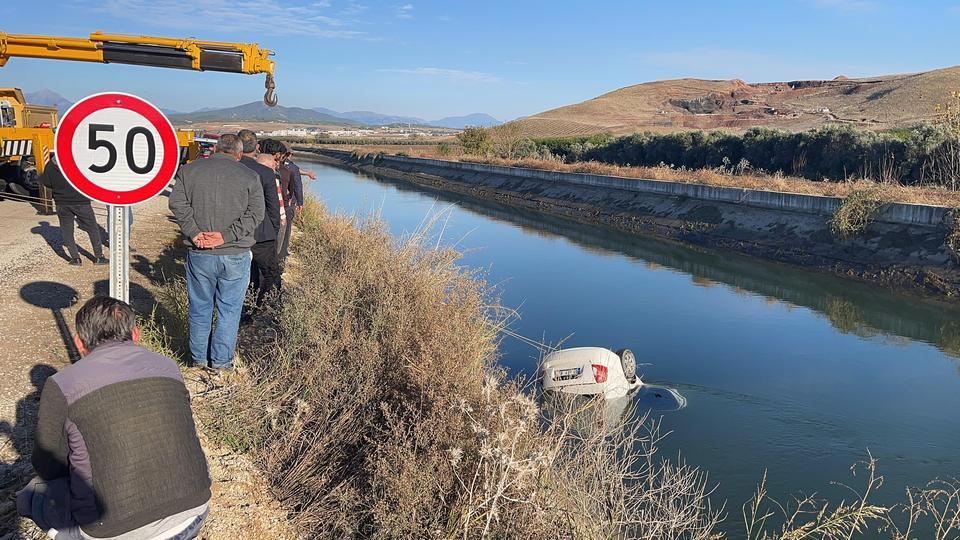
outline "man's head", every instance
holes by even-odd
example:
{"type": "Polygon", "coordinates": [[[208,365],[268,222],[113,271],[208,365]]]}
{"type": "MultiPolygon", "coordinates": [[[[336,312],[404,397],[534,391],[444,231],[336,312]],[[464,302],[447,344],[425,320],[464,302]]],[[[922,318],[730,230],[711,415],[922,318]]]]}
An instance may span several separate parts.
{"type": "Polygon", "coordinates": [[[216,148],[217,153],[222,153],[230,155],[239,160],[243,153],[243,144],[239,136],[227,133],[220,136],[217,143],[216,148]]]}
{"type": "Polygon", "coordinates": [[[256,135],[252,130],[246,129],[242,129],[236,134],[242,142],[243,152],[245,154],[255,154],[258,149],[257,139],[256,135]]]}
{"type": "Polygon", "coordinates": [[[274,169],[282,161],[285,150],[282,142],[274,139],[266,139],[260,142],[260,156],[265,158],[268,156],[272,159],[274,169]]]}
{"type": "Polygon", "coordinates": [[[96,296],[86,302],[79,310],[76,315],[75,322],[76,333],[74,337],[74,342],[81,355],[86,355],[97,347],[108,342],[122,342],[131,341],[135,343],[139,342],[140,331],[136,324],[136,317],[132,308],[126,303],[110,297],[96,296]]]}

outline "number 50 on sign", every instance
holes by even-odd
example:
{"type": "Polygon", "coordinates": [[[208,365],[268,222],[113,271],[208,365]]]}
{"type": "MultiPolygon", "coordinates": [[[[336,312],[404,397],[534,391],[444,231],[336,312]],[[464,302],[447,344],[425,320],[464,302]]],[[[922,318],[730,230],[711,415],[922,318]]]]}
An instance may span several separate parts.
{"type": "Polygon", "coordinates": [[[176,133],[166,116],[150,103],[136,96],[114,92],[88,96],[71,107],[62,120],[56,135],[55,150],[59,165],[66,179],[83,194],[93,200],[110,205],[131,205],[146,201],[160,193],[172,180],[179,162],[179,151],[176,133]]]}

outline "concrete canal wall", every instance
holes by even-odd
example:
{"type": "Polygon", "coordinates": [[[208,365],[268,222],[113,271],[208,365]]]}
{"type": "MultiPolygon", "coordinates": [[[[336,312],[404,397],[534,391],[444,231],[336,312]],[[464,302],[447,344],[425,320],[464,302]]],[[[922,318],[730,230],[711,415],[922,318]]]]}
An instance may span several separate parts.
{"type": "Polygon", "coordinates": [[[819,269],[943,297],[960,298],[960,272],[944,242],[953,227],[953,215],[950,208],[900,203],[884,204],[864,233],[851,238],[838,238],[830,229],[829,220],[842,202],[841,198],[710,186],[697,184],[550,171],[388,155],[373,155],[359,159],[350,152],[330,149],[304,149],[329,162],[413,183],[422,187],[523,207],[583,222],[600,223],[623,230],[736,251],[763,258],[819,269]]]}

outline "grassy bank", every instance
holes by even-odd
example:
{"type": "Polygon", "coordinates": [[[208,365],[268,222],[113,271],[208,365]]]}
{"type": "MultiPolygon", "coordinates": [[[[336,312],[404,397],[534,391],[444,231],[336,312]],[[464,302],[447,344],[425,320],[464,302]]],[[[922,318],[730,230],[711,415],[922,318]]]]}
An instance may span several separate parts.
{"type": "MultiPolygon", "coordinates": [[[[244,327],[241,371],[205,400],[199,423],[211,437],[253,457],[265,473],[273,493],[289,511],[290,519],[306,536],[324,538],[714,538],[720,517],[706,496],[711,485],[702,472],[661,458],[655,451],[660,437],[656,422],[636,418],[621,426],[602,425],[600,402],[564,402],[549,418],[527,390],[506,379],[495,363],[498,334],[508,317],[479,276],[457,265],[457,252],[430,248],[424,236],[397,241],[380,224],[330,216],[312,199],[304,212],[285,281],[285,297],[275,325],[244,327]]],[[[749,538],[793,538],[916,537],[898,532],[925,517],[943,516],[945,540],[960,527],[957,483],[936,484],[937,491],[915,490],[906,505],[889,509],[869,501],[880,484],[871,461],[864,496],[838,506],[807,498],[800,507],[772,502],[762,488],[742,511],[749,538]]],[[[165,312],[176,318],[183,299],[182,282],[174,280],[161,300],[172,304],[165,312]]],[[[159,346],[177,349],[172,341],[161,337],[159,346]]]]}
{"type": "Polygon", "coordinates": [[[840,182],[823,182],[787,175],[725,169],[693,169],[666,165],[648,166],[627,166],[591,161],[584,161],[568,163],[561,160],[537,157],[519,158],[506,158],[465,154],[457,146],[447,150],[438,150],[438,146],[403,149],[373,145],[339,145],[330,149],[351,151],[361,155],[382,153],[434,159],[462,161],[563,172],[617,176],[621,177],[650,179],[715,186],[838,197],[845,198],[855,193],[867,191],[885,201],[943,206],[954,208],[960,207],[960,192],[937,186],[909,186],[889,183],[885,184],[868,179],[850,179],[840,182]]]}

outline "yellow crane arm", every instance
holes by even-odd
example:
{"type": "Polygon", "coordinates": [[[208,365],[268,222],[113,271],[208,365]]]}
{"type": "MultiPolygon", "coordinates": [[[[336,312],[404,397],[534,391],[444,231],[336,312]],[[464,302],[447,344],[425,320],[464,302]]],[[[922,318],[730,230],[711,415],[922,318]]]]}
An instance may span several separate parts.
{"type": "Polygon", "coordinates": [[[0,31],[0,67],[4,66],[11,57],[19,57],[67,60],[103,63],[117,63],[146,66],[252,74],[266,73],[266,91],[263,102],[271,106],[276,105],[274,74],[275,63],[269,59],[273,52],[261,48],[256,44],[209,41],[115,34],[108,34],[98,31],[85,38],[7,34],[0,31]]]}

